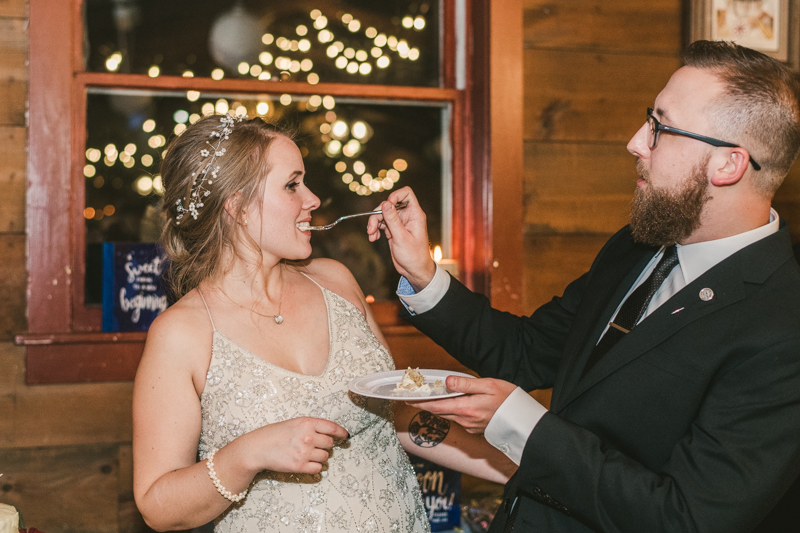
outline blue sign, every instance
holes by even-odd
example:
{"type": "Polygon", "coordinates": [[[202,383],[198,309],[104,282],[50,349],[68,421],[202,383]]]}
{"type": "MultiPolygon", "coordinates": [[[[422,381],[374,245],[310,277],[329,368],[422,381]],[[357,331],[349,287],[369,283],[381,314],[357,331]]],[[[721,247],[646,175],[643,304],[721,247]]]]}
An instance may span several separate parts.
{"type": "Polygon", "coordinates": [[[461,517],[460,501],[461,489],[461,473],[441,466],[416,456],[409,454],[410,461],[415,470],[417,478],[421,488],[424,505],[427,513],[432,532],[448,531],[461,526],[461,517]]]}
{"type": "Polygon", "coordinates": [[[103,331],[147,331],[154,318],[168,307],[166,291],[162,278],[166,264],[164,253],[156,243],[103,243],[103,331]]]}

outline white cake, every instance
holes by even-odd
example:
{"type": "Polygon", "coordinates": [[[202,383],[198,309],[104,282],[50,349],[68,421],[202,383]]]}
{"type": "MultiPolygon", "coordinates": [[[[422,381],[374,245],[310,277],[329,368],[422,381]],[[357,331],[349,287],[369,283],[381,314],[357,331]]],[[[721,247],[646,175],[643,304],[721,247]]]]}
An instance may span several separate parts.
{"type": "Polygon", "coordinates": [[[441,392],[445,386],[441,380],[437,380],[432,387],[425,383],[424,376],[419,372],[419,368],[413,369],[409,366],[404,373],[401,380],[392,392],[392,395],[399,396],[429,396],[433,391],[441,392]]]}
{"type": "Polygon", "coordinates": [[[0,504],[0,533],[19,533],[19,515],[17,511],[13,506],[1,503],[0,504]]]}

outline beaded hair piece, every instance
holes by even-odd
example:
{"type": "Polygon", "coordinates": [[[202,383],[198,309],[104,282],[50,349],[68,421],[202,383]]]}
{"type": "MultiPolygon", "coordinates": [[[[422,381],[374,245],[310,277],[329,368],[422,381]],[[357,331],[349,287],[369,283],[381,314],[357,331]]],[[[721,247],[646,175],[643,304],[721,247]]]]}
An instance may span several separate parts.
{"type": "Polygon", "coordinates": [[[176,200],[176,206],[178,214],[176,218],[176,225],[180,224],[181,220],[187,212],[196,220],[200,210],[204,205],[203,201],[211,192],[210,187],[218,176],[220,165],[215,165],[217,158],[224,156],[227,149],[221,146],[224,140],[228,140],[233,128],[236,123],[248,118],[247,115],[231,115],[227,113],[219,119],[221,123],[216,129],[220,131],[214,131],[209,135],[218,139],[215,146],[211,141],[206,141],[211,149],[201,149],[200,153],[204,160],[210,156],[211,158],[199,171],[192,173],[193,181],[188,200],[186,197],[176,200]],[[183,205],[186,201],[189,205],[183,205]]]}

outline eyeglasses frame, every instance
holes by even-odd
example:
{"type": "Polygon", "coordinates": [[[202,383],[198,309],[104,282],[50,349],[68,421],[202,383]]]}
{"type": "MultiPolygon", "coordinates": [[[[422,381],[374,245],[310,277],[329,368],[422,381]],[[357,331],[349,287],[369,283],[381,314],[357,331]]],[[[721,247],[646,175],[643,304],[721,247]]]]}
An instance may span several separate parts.
{"type": "MultiPolygon", "coordinates": [[[[718,147],[741,148],[741,146],[736,144],[730,143],[706,136],[694,133],[661,124],[659,120],[653,115],[654,109],[647,107],[647,121],[649,124],[652,119],[653,126],[653,137],[652,146],[648,146],[651,151],[657,146],[659,134],[661,131],[690,138],[718,147]]],[[[757,172],[761,167],[750,155],[748,150],[749,162],[757,172]]]]}

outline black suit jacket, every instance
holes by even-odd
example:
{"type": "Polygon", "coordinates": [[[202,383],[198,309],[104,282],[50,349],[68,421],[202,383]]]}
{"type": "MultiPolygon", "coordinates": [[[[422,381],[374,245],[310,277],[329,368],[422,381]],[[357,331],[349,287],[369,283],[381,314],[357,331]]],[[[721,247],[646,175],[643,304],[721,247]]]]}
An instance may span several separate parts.
{"type": "Polygon", "coordinates": [[[626,226],[603,247],[588,273],[569,285],[562,296],[537,309],[530,317],[519,317],[492,309],[487,298],[468,290],[454,279],[446,296],[430,312],[404,317],[479,375],[509,380],[526,390],[553,387],[551,410],[540,420],[527,441],[519,469],[506,488],[506,502],[494,520],[491,531],[503,531],[510,502],[519,502],[514,531],[559,532],[751,532],[800,474],[800,269],[793,256],[786,226],[776,233],[741,250],[693,281],[639,324],[581,378],[587,358],[613,313],[656,249],[634,243],[626,226]],[[706,302],[698,295],[703,288],[713,289],[714,297],[706,302]]]}

